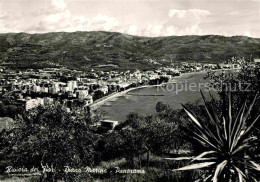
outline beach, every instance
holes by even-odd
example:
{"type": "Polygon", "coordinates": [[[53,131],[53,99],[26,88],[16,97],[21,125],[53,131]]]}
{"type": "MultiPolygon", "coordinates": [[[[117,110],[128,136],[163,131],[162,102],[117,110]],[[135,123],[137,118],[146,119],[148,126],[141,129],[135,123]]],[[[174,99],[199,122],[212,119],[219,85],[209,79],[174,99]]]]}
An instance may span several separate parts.
{"type": "Polygon", "coordinates": [[[161,86],[166,83],[164,83],[160,85],[145,85],[137,87],[135,87],[128,89],[124,91],[118,92],[116,92],[104,97],[97,100],[91,104],[89,106],[91,110],[95,110],[96,109],[107,101],[111,100],[111,99],[119,97],[124,95],[131,91],[145,88],[154,87],[161,86]]]}
{"type": "MultiPolygon", "coordinates": [[[[124,95],[131,91],[137,90],[140,89],[156,87],[159,87],[164,85],[168,83],[163,83],[159,85],[142,85],[144,86],[135,87],[125,90],[126,91],[116,92],[99,99],[95,101],[91,104],[89,106],[92,111],[96,110],[97,109],[101,106],[106,102],[116,98],[124,95]]],[[[200,71],[198,72],[192,72],[184,73],[179,76],[173,78],[169,83],[176,83],[180,81],[182,79],[189,78],[189,77],[194,75],[199,74],[207,73],[207,71],[200,71]]]]}

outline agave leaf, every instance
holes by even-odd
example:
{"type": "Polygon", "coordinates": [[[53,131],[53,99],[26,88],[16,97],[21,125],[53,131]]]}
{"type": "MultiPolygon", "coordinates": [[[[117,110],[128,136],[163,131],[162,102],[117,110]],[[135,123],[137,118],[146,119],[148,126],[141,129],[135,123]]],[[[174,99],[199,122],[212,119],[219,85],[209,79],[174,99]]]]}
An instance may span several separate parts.
{"type": "Polygon", "coordinates": [[[212,161],[212,162],[218,159],[215,157],[208,157],[210,158],[205,158],[197,159],[197,161],[208,161],[208,162],[212,161]]]}
{"type": "Polygon", "coordinates": [[[211,175],[207,176],[207,177],[203,179],[203,182],[207,182],[212,176],[213,175],[211,175]]]}
{"type": "Polygon", "coordinates": [[[185,111],[195,124],[201,128],[202,130],[202,127],[200,123],[197,119],[188,108],[187,108],[182,104],[183,107],[185,111]]]}
{"type": "Polygon", "coordinates": [[[250,162],[253,166],[254,169],[258,171],[260,171],[260,165],[254,162],[255,161],[250,161],[250,162]]]}
{"type": "Polygon", "coordinates": [[[213,142],[209,140],[213,140],[217,145],[222,145],[219,142],[218,138],[217,140],[216,137],[211,132],[208,128],[202,126],[197,118],[193,115],[191,111],[182,104],[183,107],[185,111],[192,121],[196,124],[197,128],[203,136],[205,138],[212,143],[213,142]]]}
{"type": "Polygon", "coordinates": [[[253,127],[256,122],[257,122],[260,117],[260,115],[258,116],[257,117],[250,125],[245,131],[246,132],[244,132],[239,136],[238,137],[237,142],[236,140],[236,144],[238,144],[242,143],[244,138],[246,138],[246,137],[250,132],[253,128],[254,129],[253,127]]]}
{"type": "Polygon", "coordinates": [[[255,102],[258,95],[259,91],[258,91],[254,98],[254,99],[250,105],[248,110],[244,116],[243,118],[244,122],[248,117],[250,113],[252,108],[253,108],[255,102]]]}
{"type": "Polygon", "coordinates": [[[217,182],[218,181],[218,177],[219,177],[222,171],[226,165],[227,164],[227,160],[225,160],[219,164],[218,165],[215,171],[214,176],[212,180],[214,181],[212,182],[217,182]]]}
{"type": "Polygon", "coordinates": [[[232,120],[232,107],[231,96],[231,92],[229,92],[228,95],[228,133],[227,131],[228,135],[228,139],[229,149],[231,148],[231,144],[232,140],[231,139],[231,134],[232,128],[231,130],[231,125],[233,125],[232,120]]]}
{"type": "MultiPolygon", "coordinates": [[[[166,160],[172,160],[177,161],[186,160],[190,160],[194,158],[195,157],[178,157],[176,158],[163,158],[166,160]]],[[[214,157],[210,157],[212,158],[204,158],[196,159],[199,161],[205,161],[216,160],[216,158],[214,157]]]]}
{"type": "MultiPolygon", "coordinates": [[[[197,137],[198,136],[193,136],[193,138],[199,142],[202,146],[206,146],[207,144],[207,142],[202,139],[201,140],[199,136],[197,137]]],[[[195,135],[195,134],[194,133],[194,135],[195,135]]]]}
{"type": "MultiPolygon", "coordinates": [[[[250,137],[249,137],[243,140],[243,142],[241,142],[239,146],[246,145],[253,145],[254,143],[258,138],[254,136],[250,137]]],[[[235,147],[238,148],[240,147],[235,147]]]]}
{"type": "Polygon", "coordinates": [[[241,121],[243,117],[244,112],[246,107],[246,102],[244,102],[244,103],[240,109],[235,120],[234,125],[232,129],[231,135],[232,134],[234,137],[235,133],[235,132],[237,128],[241,122],[241,121]],[[240,123],[239,121],[240,118],[240,123]]]}
{"type": "Polygon", "coordinates": [[[243,116],[245,109],[246,105],[246,101],[241,108],[238,115],[236,119],[235,125],[233,129],[231,134],[232,138],[232,141],[231,152],[235,146],[236,142],[237,143],[239,135],[240,135],[242,130],[242,126],[244,125],[243,120],[243,116]],[[240,120],[237,119],[240,118],[240,120]]]}
{"type": "Polygon", "coordinates": [[[189,136],[192,136],[193,134],[193,139],[197,141],[202,145],[205,146],[206,145],[205,141],[200,139],[197,137],[195,136],[200,136],[204,138],[206,141],[207,139],[207,137],[203,134],[200,133],[200,134],[195,131],[193,131],[187,128],[182,128],[186,131],[185,132],[189,134],[189,136]]]}
{"type": "Polygon", "coordinates": [[[195,139],[201,143],[205,143],[209,145],[215,149],[219,151],[220,151],[218,147],[217,147],[209,141],[208,140],[208,139],[195,133],[193,133],[195,139]]]}
{"type": "Polygon", "coordinates": [[[223,115],[223,121],[224,129],[225,139],[227,142],[227,125],[225,117],[223,115]]]}
{"type": "Polygon", "coordinates": [[[244,180],[245,177],[246,179],[246,175],[238,168],[234,166],[234,167],[238,174],[239,178],[239,182],[243,182],[244,180]]]}
{"type": "Polygon", "coordinates": [[[235,154],[244,150],[248,148],[252,147],[252,145],[245,144],[240,146],[238,148],[232,152],[232,154],[235,154]]]}
{"type": "Polygon", "coordinates": [[[213,135],[211,131],[210,133],[212,137],[213,136],[216,142],[220,144],[220,146],[223,142],[223,141],[220,135],[219,129],[219,125],[218,125],[219,123],[215,120],[213,116],[215,115],[213,114],[211,114],[210,107],[207,106],[207,103],[204,95],[202,91],[200,89],[200,92],[202,96],[204,102],[205,108],[212,124],[214,125],[217,131],[218,138],[216,138],[214,134],[213,135]]]}
{"type": "Polygon", "coordinates": [[[191,162],[196,161],[194,160],[199,160],[203,159],[203,157],[209,154],[212,154],[217,152],[215,151],[208,151],[201,153],[201,154],[194,158],[191,162]]]}
{"type": "Polygon", "coordinates": [[[257,117],[250,125],[245,131],[243,134],[243,136],[245,136],[252,130],[254,125],[258,120],[260,116],[259,114],[257,117]]]}
{"type": "Polygon", "coordinates": [[[217,124],[210,111],[210,108],[209,108],[204,95],[202,91],[200,89],[200,92],[202,96],[203,101],[205,106],[206,112],[207,110],[208,116],[209,116],[211,121],[213,124],[217,124]]]}
{"type": "Polygon", "coordinates": [[[243,143],[244,144],[256,141],[258,138],[254,136],[250,137],[244,140],[243,143]]]}
{"type": "Polygon", "coordinates": [[[186,166],[178,169],[174,169],[173,171],[177,171],[190,170],[204,168],[212,165],[216,163],[217,162],[206,162],[202,163],[199,163],[186,166]]]}
{"type": "Polygon", "coordinates": [[[163,159],[170,160],[176,160],[174,161],[183,160],[189,160],[195,158],[193,157],[179,157],[175,158],[165,158],[163,159]]]}

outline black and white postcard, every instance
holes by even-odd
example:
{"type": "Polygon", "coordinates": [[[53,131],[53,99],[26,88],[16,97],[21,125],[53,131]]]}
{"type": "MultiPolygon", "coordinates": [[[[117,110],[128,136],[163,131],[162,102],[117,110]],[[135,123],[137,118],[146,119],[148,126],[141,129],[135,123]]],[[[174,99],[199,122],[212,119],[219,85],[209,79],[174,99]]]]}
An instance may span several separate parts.
{"type": "Polygon", "coordinates": [[[0,182],[164,182],[260,182],[260,17],[260,0],[0,0],[0,182]]]}

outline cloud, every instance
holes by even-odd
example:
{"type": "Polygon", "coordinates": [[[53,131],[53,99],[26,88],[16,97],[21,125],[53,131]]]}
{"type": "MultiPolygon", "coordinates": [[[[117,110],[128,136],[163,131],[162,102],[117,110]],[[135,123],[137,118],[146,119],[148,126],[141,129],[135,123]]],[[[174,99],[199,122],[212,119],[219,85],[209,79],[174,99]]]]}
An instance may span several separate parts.
{"type": "Polygon", "coordinates": [[[188,11],[182,10],[171,9],[168,14],[169,17],[173,17],[176,16],[181,19],[185,17],[186,16],[186,12],[188,11]]]}
{"type": "Polygon", "coordinates": [[[16,20],[5,23],[0,30],[2,32],[8,31],[10,28],[13,31],[25,31],[31,33],[57,32],[62,31],[72,32],[73,31],[112,31],[125,33],[133,35],[147,36],[151,37],[162,36],[176,35],[197,34],[203,33],[200,27],[200,23],[211,13],[207,10],[195,9],[182,10],[174,9],[169,9],[167,19],[159,24],[154,24],[150,23],[141,25],[133,24],[123,24],[126,22],[119,22],[117,18],[110,16],[101,13],[87,17],[78,15],[74,15],[67,4],[68,0],[48,0],[49,2],[48,8],[42,8],[28,13],[30,17],[33,21],[29,23],[21,21],[20,22],[18,17],[16,20]],[[13,22],[12,24],[9,22],[13,22]]]}
{"type": "Polygon", "coordinates": [[[130,25],[122,32],[124,33],[132,35],[138,35],[139,34],[138,29],[139,28],[135,25],[130,25]]]}
{"type": "Polygon", "coordinates": [[[252,34],[248,31],[247,31],[243,34],[246,36],[250,37],[251,35],[252,34]]]}
{"type": "Polygon", "coordinates": [[[153,24],[149,24],[142,30],[141,31],[141,35],[144,36],[155,37],[160,36],[165,33],[163,33],[164,30],[164,26],[162,24],[158,24],[152,25],[153,24]]]}
{"type": "Polygon", "coordinates": [[[197,9],[179,10],[175,9],[170,9],[168,13],[168,15],[169,19],[164,23],[165,30],[165,34],[168,35],[187,35],[198,34],[202,34],[202,31],[200,27],[200,23],[204,21],[210,14],[211,13],[207,10],[197,9]]]}
{"type": "MultiPolygon", "coordinates": [[[[8,32],[11,28],[17,26],[14,24],[18,23],[16,21],[16,19],[11,19],[13,18],[5,11],[8,11],[8,12],[13,14],[14,17],[16,17],[21,14],[18,12],[12,12],[9,10],[4,11],[6,12],[2,11],[4,10],[4,6],[2,5],[2,1],[0,1],[0,33],[3,32],[8,32]]],[[[15,28],[14,31],[16,30],[15,28]]]]}
{"type": "MultiPolygon", "coordinates": [[[[168,17],[165,21],[160,24],[149,24],[144,27],[140,30],[140,28],[136,27],[135,33],[139,35],[153,37],[162,36],[183,35],[190,35],[197,34],[199,35],[203,33],[203,32],[200,27],[200,23],[204,21],[210,14],[210,12],[206,10],[196,9],[180,10],[174,9],[170,9],[168,13],[168,17]]],[[[126,31],[126,33],[130,33],[132,31],[126,31]]]]}
{"type": "Polygon", "coordinates": [[[52,0],[50,3],[50,8],[48,9],[43,9],[36,11],[32,13],[42,18],[35,24],[30,25],[32,26],[27,27],[26,31],[33,33],[38,32],[42,33],[43,32],[53,32],[66,31],[70,32],[75,31],[99,31],[97,30],[110,31],[114,29],[112,28],[119,26],[119,22],[114,17],[110,17],[103,14],[98,14],[98,15],[86,18],[83,16],[74,16],[68,8],[67,3],[63,0],[52,0]]]}
{"type": "Polygon", "coordinates": [[[186,17],[190,15],[197,16],[195,17],[206,16],[210,14],[211,13],[207,10],[196,9],[182,10],[172,9],[170,10],[169,11],[168,16],[172,18],[172,17],[176,17],[181,19],[186,17]]]}
{"type": "MultiPolygon", "coordinates": [[[[259,26],[257,26],[259,21],[259,10],[246,8],[244,9],[230,8],[223,8],[223,11],[214,11],[214,8],[210,8],[212,12],[206,9],[197,9],[193,8],[189,9],[171,9],[167,6],[156,11],[156,17],[146,16],[148,10],[137,13],[139,15],[127,14],[135,12],[113,12],[113,8],[112,4],[100,5],[101,8],[96,10],[91,8],[84,10],[84,8],[77,12],[76,7],[72,0],[43,0],[31,6],[36,8],[27,7],[25,2],[22,8],[15,5],[14,8],[6,2],[0,0],[0,32],[23,32],[34,33],[57,32],[63,31],[67,32],[80,31],[108,31],[119,32],[133,35],[154,37],[159,36],[186,35],[190,35],[194,34],[198,35],[209,34],[234,35],[243,35],[259,37],[259,26]],[[143,13],[144,17],[139,17],[143,13]]],[[[82,6],[89,4],[82,1],[82,6]]],[[[75,4],[81,7],[81,2],[75,4]]]]}
{"type": "Polygon", "coordinates": [[[97,16],[91,19],[90,20],[88,25],[88,29],[97,30],[101,30],[110,31],[114,29],[112,28],[119,26],[119,23],[116,18],[107,16],[102,14],[98,14],[97,16]]]}
{"type": "Polygon", "coordinates": [[[64,0],[52,0],[51,5],[58,10],[64,10],[67,6],[67,5],[64,0]]]}

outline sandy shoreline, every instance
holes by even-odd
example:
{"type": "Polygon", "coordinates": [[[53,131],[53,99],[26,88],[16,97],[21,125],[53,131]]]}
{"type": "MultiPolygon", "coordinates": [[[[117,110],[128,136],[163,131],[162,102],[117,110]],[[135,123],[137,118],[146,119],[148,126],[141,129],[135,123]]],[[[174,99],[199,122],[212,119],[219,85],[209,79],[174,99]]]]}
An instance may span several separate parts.
{"type": "Polygon", "coordinates": [[[110,100],[114,98],[116,98],[124,95],[131,91],[144,88],[148,88],[153,87],[162,86],[163,84],[159,85],[145,85],[137,87],[135,87],[128,89],[124,91],[113,93],[109,95],[97,100],[93,103],[90,105],[88,106],[92,109],[90,110],[94,110],[96,109],[100,106],[105,102],[110,100]]]}
{"type": "MultiPolygon", "coordinates": [[[[103,104],[107,101],[111,100],[111,99],[119,97],[124,95],[131,91],[144,88],[147,88],[161,86],[168,83],[163,83],[164,84],[158,85],[145,85],[137,87],[135,87],[128,89],[124,91],[113,93],[109,95],[97,100],[93,103],[89,105],[89,106],[91,110],[95,110],[97,109],[103,104]]],[[[172,80],[169,83],[173,83],[178,82],[179,79],[183,78],[197,74],[207,73],[207,71],[201,71],[199,72],[193,72],[185,73],[181,74],[181,76],[176,77],[172,80]]]]}

